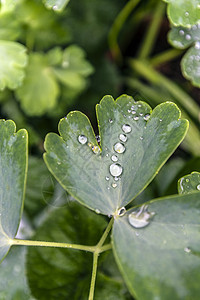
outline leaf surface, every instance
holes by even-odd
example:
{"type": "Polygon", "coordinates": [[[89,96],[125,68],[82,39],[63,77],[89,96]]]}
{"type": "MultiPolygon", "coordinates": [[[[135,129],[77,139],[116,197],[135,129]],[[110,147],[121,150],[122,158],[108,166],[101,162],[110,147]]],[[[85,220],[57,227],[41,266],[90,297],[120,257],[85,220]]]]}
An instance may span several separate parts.
{"type": "Polygon", "coordinates": [[[199,21],[200,17],[200,1],[198,0],[163,0],[168,3],[167,13],[169,18],[173,25],[178,26],[182,26],[189,27],[193,25],[199,21]]]}
{"type": "Polygon", "coordinates": [[[181,178],[178,182],[178,190],[179,194],[189,194],[193,192],[199,192],[200,190],[200,173],[198,172],[192,172],[192,173],[181,178]]]}
{"type": "MultiPolygon", "coordinates": [[[[200,220],[199,216],[200,208],[199,193],[193,193],[187,195],[173,196],[148,202],[148,212],[154,212],[155,214],[149,221],[150,223],[146,227],[140,228],[133,227],[129,222],[131,212],[137,208],[129,210],[123,217],[119,217],[115,220],[112,237],[113,241],[113,247],[116,260],[125,280],[130,292],[134,295],[136,299],[150,300],[157,299],[167,300],[172,299],[176,300],[180,299],[191,299],[198,300],[200,292],[199,280],[200,276],[200,220]]],[[[139,219],[142,215],[138,216],[139,219]]]]}
{"type": "Polygon", "coordinates": [[[47,8],[52,9],[55,11],[59,11],[59,12],[63,10],[69,2],[71,0],[43,0],[44,3],[47,8]]]}
{"type": "Polygon", "coordinates": [[[66,118],[61,119],[59,126],[60,136],[53,133],[48,134],[45,141],[45,148],[47,153],[43,156],[49,169],[62,186],[78,200],[85,205],[101,213],[111,215],[119,208],[126,205],[142,191],[150,182],[164,163],[182,140],[187,130],[188,124],[186,120],[180,120],[180,112],[176,105],[172,103],[166,103],[158,105],[151,114],[151,108],[145,102],[135,102],[130,96],[124,95],[115,100],[110,96],[105,96],[97,107],[97,115],[101,142],[99,146],[88,118],[83,114],[79,112],[72,112],[68,114],[66,118]]]}
{"type": "Polygon", "coordinates": [[[25,185],[27,166],[27,134],[26,130],[20,130],[15,134],[16,129],[15,125],[13,121],[8,121],[0,120],[0,137],[1,135],[0,144],[0,194],[0,259],[1,261],[8,251],[10,247],[9,240],[15,237],[18,227],[21,216],[23,206],[23,202],[25,185]]]}
{"type": "Polygon", "coordinates": [[[199,73],[200,67],[200,24],[196,24],[191,27],[192,28],[177,27],[173,27],[169,34],[168,39],[169,37],[169,42],[176,48],[182,49],[186,49],[189,47],[191,47],[186,53],[183,57],[182,61],[181,62],[181,66],[183,74],[187,79],[191,80],[194,86],[200,87],[200,71],[199,73]]]}
{"type": "Polygon", "coordinates": [[[24,78],[25,74],[25,73],[24,69],[27,63],[27,59],[26,48],[22,45],[18,43],[10,41],[5,41],[1,40],[0,43],[0,55],[1,59],[0,64],[0,90],[2,90],[6,88],[7,87],[11,89],[16,89],[22,82],[24,78]]]}

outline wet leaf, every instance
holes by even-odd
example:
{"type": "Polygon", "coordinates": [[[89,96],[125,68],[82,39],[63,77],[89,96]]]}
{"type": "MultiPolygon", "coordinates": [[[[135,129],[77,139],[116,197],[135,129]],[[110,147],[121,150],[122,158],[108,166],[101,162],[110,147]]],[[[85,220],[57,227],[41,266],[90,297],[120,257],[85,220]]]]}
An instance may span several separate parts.
{"type": "Polygon", "coordinates": [[[190,193],[192,194],[177,196],[171,196],[167,198],[158,199],[148,202],[148,209],[145,214],[151,213],[152,215],[148,221],[148,225],[142,228],[137,228],[141,222],[147,220],[147,215],[141,213],[133,216],[130,214],[137,208],[129,210],[123,217],[115,219],[112,238],[113,240],[113,249],[117,263],[125,280],[129,290],[136,299],[149,300],[157,299],[168,300],[172,299],[176,300],[189,299],[198,300],[200,292],[199,280],[200,276],[200,220],[199,216],[200,208],[199,193],[190,193]],[[132,224],[135,224],[135,227],[130,224],[132,216],[132,224]],[[135,219],[140,219],[137,223],[135,219]]]}
{"type": "Polygon", "coordinates": [[[0,43],[0,55],[2,59],[1,58],[0,65],[0,90],[2,90],[6,88],[7,87],[11,89],[15,89],[19,86],[20,86],[25,76],[25,72],[24,69],[27,63],[27,59],[26,48],[22,45],[18,43],[10,41],[5,41],[1,40],[0,43]]]}
{"type": "Polygon", "coordinates": [[[179,194],[189,194],[195,192],[200,192],[200,173],[198,172],[192,172],[192,173],[181,178],[178,182],[178,190],[179,194]]]}
{"type": "Polygon", "coordinates": [[[53,133],[47,135],[45,143],[45,148],[47,152],[44,156],[45,161],[49,169],[62,186],[75,198],[85,205],[98,212],[109,215],[114,213],[117,209],[127,204],[141,192],[151,181],[161,167],[185,136],[187,130],[188,124],[186,120],[180,120],[180,112],[176,105],[172,103],[166,103],[158,105],[151,114],[151,108],[145,102],[135,102],[130,96],[124,95],[115,100],[110,96],[105,96],[97,107],[97,115],[99,126],[99,130],[101,141],[99,146],[90,123],[87,117],[83,114],[79,112],[72,112],[68,114],[66,118],[61,119],[59,126],[60,136],[53,133]]]}
{"type": "Polygon", "coordinates": [[[184,76],[191,81],[194,86],[200,87],[200,71],[199,73],[200,67],[200,24],[195,24],[197,25],[194,25],[190,28],[178,27],[173,27],[169,34],[169,42],[176,48],[182,49],[186,49],[189,47],[191,47],[186,53],[183,58],[181,62],[182,71],[184,76]]]}
{"type": "Polygon", "coordinates": [[[24,129],[20,130],[16,133],[16,129],[15,125],[13,121],[8,121],[0,120],[0,162],[1,160],[0,169],[0,240],[0,260],[2,260],[7,253],[10,247],[9,240],[15,237],[17,231],[21,216],[23,204],[24,192],[26,176],[27,166],[27,133],[24,129]]]}
{"type": "Polygon", "coordinates": [[[59,12],[63,10],[69,2],[71,0],[43,0],[43,2],[47,8],[52,9],[55,11],[59,11],[59,12]]]}
{"type": "Polygon", "coordinates": [[[198,0],[165,0],[163,1],[168,3],[167,13],[169,18],[173,25],[178,26],[182,26],[189,27],[193,25],[199,21],[200,17],[200,1],[198,0]]]}

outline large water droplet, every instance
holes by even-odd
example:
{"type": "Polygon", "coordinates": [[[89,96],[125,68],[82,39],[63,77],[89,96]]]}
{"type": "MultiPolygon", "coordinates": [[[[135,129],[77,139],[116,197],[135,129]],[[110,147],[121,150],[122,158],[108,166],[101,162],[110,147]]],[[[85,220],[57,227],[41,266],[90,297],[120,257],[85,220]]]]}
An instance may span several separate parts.
{"type": "Polygon", "coordinates": [[[120,176],[122,173],[123,169],[121,165],[117,163],[113,163],[115,164],[110,165],[110,171],[111,175],[115,177],[116,176],[120,176]]]}
{"type": "Polygon", "coordinates": [[[131,131],[132,130],[130,125],[126,124],[125,123],[122,127],[122,130],[126,133],[130,133],[131,131]]]}
{"type": "Polygon", "coordinates": [[[124,134],[120,134],[119,137],[120,141],[125,142],[127,141],[127,136],[124,134]]]}
{"type": "Polygon", "coordinates": [[[112,155],[111,159],[113,162],[117,162],[118,160],[117,156],[116,155],[112,155]]]}
{"type": "Polygon", "coordinates": [[[112,183],[112,187],[115,188],[117,187],[117,184],[116,183],[112,183]]]}
{"type": "Polygon", "coordinates": [[[197,185],[197,190],[199,190],[200,192],[200,184],[197,185]]]}
{"type": "Polygon", "coordinates": [[[187,34],[186,34],[185,38],[187,38],[185,39],[189,41],[191,39],[191,35],[187,34]]]}
{"type": "Polygon", "coordinates": [[[99,146],[95,146],[93,145],[91,149],[92,149],[93,153],[97,154],[100,153],[100,149],[99,146]]]}
{"type": "Polygon", "coordinates": [[[115,152],[119,153],[123,153],[126,149],[125,149],[124,145],[118,142],[118,143],[115,144],[114,147],[115,152]]]}
{"type": "Polygon", "coordinates": [[[200,41],[197,41],[195,44],[195,48],[198,49],[200,49],[200,41]]]}
{"type": "Polygon", "coordinates": [[[123,207],[121,208],[117,211],[117,215],[120,216],[121,216],[125,215],[126,211],[126,209],[127,208],[123,207]]]}
{"type": "Polygon", "coordinates": [[[84,135],[79,135],[78,138],[79,143],[84,144],[86,144],[87,140],[87,137],[84,135]]]}
{"type": "Polygon", "coordinates": [[[148,206],[144,204],[139,209],[135,209],[137,210],[131,212],[128,217],[129,221],[129,222],[133,227],[138,228],[142,228],[147,226],[150,223],[150,219],[156,214],[153,212],[148,212],[148,206]]]}

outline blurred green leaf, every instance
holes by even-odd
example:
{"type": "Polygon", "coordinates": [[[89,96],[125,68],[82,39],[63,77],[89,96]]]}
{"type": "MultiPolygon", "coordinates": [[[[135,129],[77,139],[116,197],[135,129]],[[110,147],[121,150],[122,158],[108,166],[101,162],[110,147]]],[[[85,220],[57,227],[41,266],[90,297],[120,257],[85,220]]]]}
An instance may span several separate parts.
{"type": "Polygon", "coordinates": [[[168,3],[167,13],[170,21],[171,21],[173,25],[178,26],[182,25],[180,26],[190,27],[190,26],[195,24],[199,21],[200,17],[200,1],[198,0],[164,0],[164,2],[168,3]]]}
{"type": "Polygon", "coordinates": [[[27,63],[27,59],[26,48],[22,45],[18,43],[10,41],[5,41],[1,40],[0,43],[0,58],[1,56],[0,65],[0,90],[6,89],[4,88],[7,87],[11,89],[15,89],[22,84],[23,78],[24,80],[25,73],[24,69],[27,63]]]}
{"type": "Polygon", "coordinates": [[[0,174],[1,181],[0,179],[0,261],[4,258],[8,251],[10,247],[9,240],[14,238],[17,232],[22,212],[25,187],[26,176],[27,166],[27,134],[26,130],[20,130],[16,133],[16,127],[14,122],[9,120],[9,121],[0,120],[0,155],[1,159],[0,174]]]}
{"type": "Polygon", "coordinates": [[[47,153],[44,154],[45,161],[49,169],[62,186],[75,198],[88,207],[98,212],[109,215],[114,213],[119,208],[126,205],[140,193],[152,180],[161,167],[182,140],[187,130],[188,124],[187,120],[180,120],[180,112],[176,105],[168,102],[157,106],[151,114],[151,109],[149,105],[143,102],[135,102],[131,96],[123,95],[115,101],[111,96],[105,96],[97,107],[97,115],[101,142],[99,147],[90,123],[87,117],[79,112],[72,112],[68,114],[66,118],[61,119],[59,126],[60,136],[53,133],[48,134],[45,141],[45,148],[47,153]]]}
{"type": "Polygon", "coordinates": [[[181,49],[185,49],[191,46],[191,47],[186,53],[183,58],[181,62],[182,71],[184,76],[188,79],[191,80],[194,86],[200,87],[200,78],[199,74],[200,66],[200,24],[196,24],[191,27],[192,28],[177,27],[173,27],[169,34],[169,42],[175,47],[181,49]]]}
{"type": "Polygon", "coordinates": [[[27,114],[32,116],[37,115],[39,116],[52,109],[56,104],[59,92],[59,88],[57,83],[47,62],[46,56],[38,53],[32,53],[29,57],[29,63],[26,70],[26,77],[21,87],[17,89],[16,94],[20,102],[23,109],[27,114]]]}
{"type": "Polygon", "coordinates": [[[15,41],[19,37],[21,32],[20,23],[16,18],[13,18],[13,14],[11,13],[3,15],[0,14],[0,40],[4,40],[15,41]]]}
{"type": "Polygon", "coordinates": [[[200,173],[198,172],[192,172],[192,173],[181,178],[178,182],[178,190],[179,194],[189,194],[193,192],[199,192],[200,190],[200,173]]]}
{"type": "Polygon", "coordinates": [[[0,14],[2,14],[10,12],[14,10],[18,4],[22,2],[24,0],[14,0],[16,1],[10,0],[1,0],[0,3],[0,14]]]}
{"type": "Polygon", "coordinates": [[[132,295],[137,299],[148,300],[158,299],[167,300],[177,300],[188,299],[199,300],[200,288],[198,279],[200,278],[200,227],[199,214],[200,208],[199,193],[192,193],[192,194],[177,196],[171,196],[167,198],[157,199],[146,203],[147,207],[142,206],[130,210],[122,217],[115,218],[113,233],[113,248],[116,260],[120,270],[132,295]],[[156,213],[148,220],[150,213],[156,213]],[[137,225],[143,225],[144,228],[140,227],[137,225]],[[134,215],[130,214],[135,211],[134,215]]]}
{"type": "Polygon", "coordinates": [[[63,10],[66,6],[70,0],[43,0],[43,2],[48,9],[53,9],[55,11],[59,11],[59,12],[63,10]]]}

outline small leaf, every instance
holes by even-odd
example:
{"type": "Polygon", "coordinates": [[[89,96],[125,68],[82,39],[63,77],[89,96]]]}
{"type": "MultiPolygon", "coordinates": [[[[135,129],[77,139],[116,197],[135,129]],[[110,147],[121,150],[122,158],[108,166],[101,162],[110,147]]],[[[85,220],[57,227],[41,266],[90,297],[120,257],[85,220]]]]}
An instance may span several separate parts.
{"type": "Polygon", "coordinates": [[[26,176],[27,166],[27,132],[22,129],[15,133],[16,128],[14,122],[9,120],[9,121],[0,120],[0,162],[1,160],[0,169],[0,259],[1,261],[8,251],[10,247],[9,240],[15,237],[17,231],[21,216],[23,204],[24,193],[26,176]]]}
{"type": "Polygon", "coordinates": [[[48,9],[53,9],[55,11],[59,11],[59,12],[63,10],[69,2],[71,0],[43,0],[43,1],[45,5],[48,9]]]}
{"type": "Polygon", "coordinates": [[[200,191],[200,173],[198,172],[193,172],[190,174],[185,176],[180,179],[179,178],[178,185],[178,190],[179,194],[189,194],[193,192],[196,192],[200,191]]]}
{"type": "Polygon", "coordinates": [[[167,13],[169,18],[173,25],[178,26],[182,26],[189,27],[193,25],[199,21],[200,17],[200,1],[198,0],[165,0],[163,1],[168,3],[167,13]]]}
{"type": "Polygon", "coordinates": [[[6,88],[7,87],[11,89],[15,89],[19,86],[20,86],[24,78],[25,74],[24,69],[26,65],[27,61],[27,59],[26,48],[22,45],[18,43],[10,41],[5,41],[1,40],[0,43],[0,55],[1,59],[0,64],[0,90],[2,90],[6,88]]]}
{"type": "MultiPolygon", "coordinates": [[[[200,208],[199,193],[193,193],[188,195],[174,196],[166,198],[153,200],[147,203],[148,209],[143,215],[139,213],[136,216],[141,225],[141,219],[147,220],[148,213],[155,214],[149,221],[149,225],[143,228],[138,228],[134,227],[130,224],[131,212],[137,208],[129,210],[123,217],[115,219],[112,238],[113,238],[113,249],[117,263],[125,280],[129,290],[136,299],[149,300],[157,299],[168,300],[172,299],[177,300],[188,299],[199,300],[200,287],[197,283],[200,276],[200,223],[199,214],[200,208]]],[[[132,218],[132,224],[138,224],[134,223],[132,218]]]]}
{"type": "Polygon", "coordinates": [[[157,106],[151,114],[151,108],[145,102],[135,102],[130,96],[124,95],[115,100],[110,96],[105,96],[97,107],[97,113],[101,142],[99,146],[88,118],[83,114],[79,112],[70,112],[65,119],[61,119],[59,126],[60,136],[53,133],[47,135],[45,143],[45,148],[47,152],[44,156],[45,161],[49,169],[62,186],[75,198],[88,207],[104,214],[113,214],[119,208],[126,205],[142,191],[151,181],[161,167],[185,136],[187,129],[189,123],[185,120],[180,120],[180,112],[176,105],[168,102],[157,106]]]}
{"type": "Polygon", "coordinates": [[[173,27],[169,34],[169,42],[175,47],[181,49],[185,49],[191,46],[191,47],[186,53],[183,58],[181,62],[182,71],[184,76],[188,79],[191,80],[194,86],[200,87],[200,76],[199,72],[200,66],[200,24],[195,24],[197,25],[193,25],[191,28],[177,27],[173,27]]]}
{"type": "Polygon", "coordinates": [[[38,53],[30,54],[29,63],[27,67],[26,73],[26,77],[21,87],[17,89],[16,93],[21,103],[22,108],[27,114],[32,116],[36,115],[39,116],[52,109],[56,104],[57,99],[59,91],[59,88],[50,68],[44,55],[38,53]]]}

